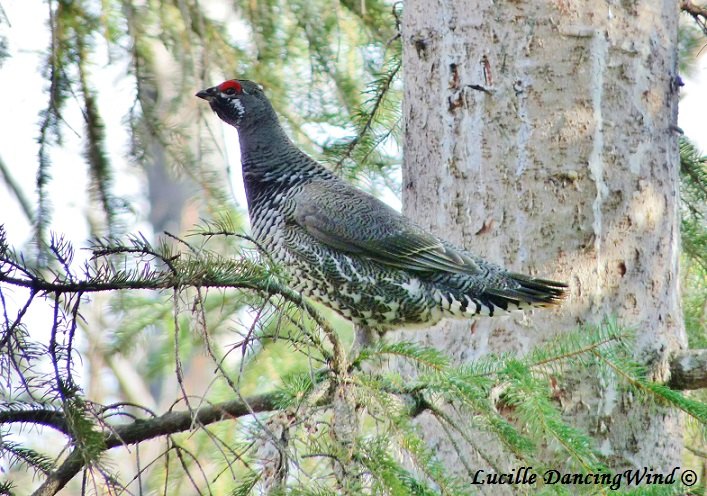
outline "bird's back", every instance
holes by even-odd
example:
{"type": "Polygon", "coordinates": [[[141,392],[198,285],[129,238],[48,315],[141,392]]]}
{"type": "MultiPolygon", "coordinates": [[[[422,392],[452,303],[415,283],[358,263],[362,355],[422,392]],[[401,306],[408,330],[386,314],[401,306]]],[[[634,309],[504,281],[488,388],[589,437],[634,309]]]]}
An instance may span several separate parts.
{"type": "Polygon", "coordinates": [[[433,324],[443,317],[470,317],[476,315],[493,315],[516,308],[555,303],[562,295],[563,285],[512,274],[469,253],[431,235],[375,198],[330,175],[323,174],[296,181],[283,181],[273,184],[259,195],[262,200],[253,203],[260,207],[250,210],[255,239],[288,271],[292,288],[327,305],[354,322],[376,328],[433,324]],[[438,243],[440,253],[452,253],[457,258],[428,261],[422,249],[433,243],[438,243]],[[391,250],[388,243],[395,244],[399,249],[391,250]],[[442,262],[456,265],[445,268],[442,262]]]}

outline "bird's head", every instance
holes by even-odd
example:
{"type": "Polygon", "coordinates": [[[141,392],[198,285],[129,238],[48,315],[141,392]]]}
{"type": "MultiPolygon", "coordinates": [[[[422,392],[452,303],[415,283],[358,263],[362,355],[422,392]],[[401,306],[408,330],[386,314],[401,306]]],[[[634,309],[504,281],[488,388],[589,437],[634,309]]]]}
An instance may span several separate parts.
{"type": "Polygon", "coordinates": [[[225,122],[237,128],[249,127],[261,123],[265,118],[274,117],[274,112],[262,89],[258,84],[251,81],[232,79],[218,85],[198,92],[196,96],[208,101],[213,111],[225,122]]]}

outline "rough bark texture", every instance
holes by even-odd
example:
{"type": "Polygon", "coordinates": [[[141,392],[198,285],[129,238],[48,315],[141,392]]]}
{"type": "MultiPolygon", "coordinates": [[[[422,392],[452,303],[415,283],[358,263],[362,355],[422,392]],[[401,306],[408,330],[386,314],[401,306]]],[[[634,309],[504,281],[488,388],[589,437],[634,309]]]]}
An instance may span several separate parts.
{"type": "MultiPolygon", "coordinates": [[[[463,363],[493,351],[527,352],[533,345],[584,323],[599,322],[607,316],[616,316],[619,323],[639,330],[635,356],[649,365],[656,379],[666,379],[669,354],[686,346],[678,288],[678,177],[676,64],[678,5],[671,1],[594,2],[570,1],[493,2],[477,0],[410,0],[405,3],[403,25],[406,133],[403,196],[404,212],[438,234],[508,268],[570,283],[570,299],[557,310],[478,321],[445,321],[427,332],[403,334],[404,339],[419,339],[451,353],[463,363]]],[[[640,406],[614,385],[588,380],[572,385],[563,406],[568,418],[594,435],[597,445],[615,467],[671,468],[679,464],[682,443],[680,418],[675,412],[640,406]]],[[[452,467],[458,458],[432,420],[424,429],[452,467]]]]}

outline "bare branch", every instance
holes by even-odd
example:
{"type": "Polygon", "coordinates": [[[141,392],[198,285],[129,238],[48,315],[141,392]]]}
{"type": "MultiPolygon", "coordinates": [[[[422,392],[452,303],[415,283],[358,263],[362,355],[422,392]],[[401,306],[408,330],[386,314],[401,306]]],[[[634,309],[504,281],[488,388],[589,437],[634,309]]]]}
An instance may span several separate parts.
{"type": "MultiPolygon", "coordinates": [[[[145,420],[139,419],[129,424],[114,426],[104,437],[104,450],[126,445],[138,443],[158,437],[187,431],[195,425],[205,426],[215,422],[242,417],[252,412],[259,413],[276,410],[278,406],[278,395],[273,393],[249,397],[243,401],[237,400],[216,404],[200,408],[195,411],[169,412],[155,418],[145,420]]],[[[51,473],[45,481],[33,494],[37,496],[54,495],[59,491],[79,472],[85,467],[86,462],[80,450],[75,449],[66,459],[57,470],[51,473]]],[[[57,411],[51,414],[61,415],[57,411]]],[[[5,416],[12,412],[4,412],[5,416]]],[[[57,423],[55,418],[52,422],[57,423]]]]}
{"type": "Polygon", "coordinates": [[[707,350],[702,349],[696,350],[685,350],[675,355],[670,362],[671,377],[668,386],[673,389],[680,390],[693,390],[707,387],[707,350]]]}
{"type": "Polygon", "coordinates": [[[680,5],[680,9],[688,14],[693,18],[705,35],[707,35],[707,8],[700,6],[696,5],[690,0],[681,0],[680,5]]]}
{"type": "Polygon", "coordinates": [[[62,411],[50,408],[39,408],[27,406],[26,408],[14,408],[0,412],[0,424],[25,423],[47,426],[55,429],[68,436],[72,436],[62,411]]]}

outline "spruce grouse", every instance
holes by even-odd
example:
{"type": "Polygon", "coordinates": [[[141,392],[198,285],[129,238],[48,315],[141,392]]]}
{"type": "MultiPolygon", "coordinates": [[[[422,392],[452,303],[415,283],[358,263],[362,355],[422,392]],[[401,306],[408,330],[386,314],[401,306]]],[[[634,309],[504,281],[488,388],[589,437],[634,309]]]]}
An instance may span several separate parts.
{"type": "Polygon", "coordinates": [[[469,317],[479,314],[492,316],[501,310],[558,304],[564,296],[567,286],[562,283],[509,272],[431,234],[374,197],[346,183],[300,150],[286,135],[273,108],[259,85],[248,80],[229,80],[195,94],[206,101],[222,120],[238,129],[244,181],[253,236],[265,251],[288,271],[290,287],[327,305],[354,323],[382,331],[386,328],[432,324],[444,317],[469,317]]]}

